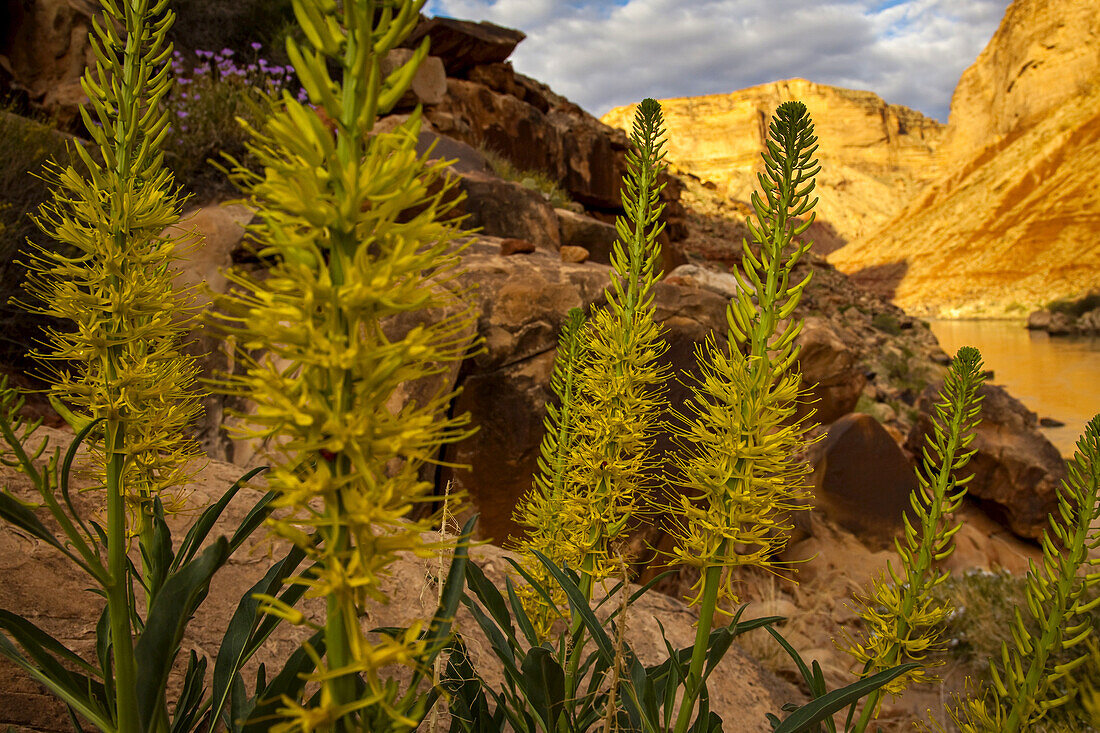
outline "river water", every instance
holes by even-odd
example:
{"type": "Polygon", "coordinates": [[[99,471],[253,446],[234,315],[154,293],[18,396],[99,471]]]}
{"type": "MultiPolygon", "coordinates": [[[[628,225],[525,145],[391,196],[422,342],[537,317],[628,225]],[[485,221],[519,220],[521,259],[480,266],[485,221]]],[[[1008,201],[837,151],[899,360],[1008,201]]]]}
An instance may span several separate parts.
{"type": "Polygon", "coordinates": [[[1065,423],[1064,427],[1040,428],[1065,457],[1072,456],[1076,442],[1088,421],[1100,411],[1100,337],[1076,336],[1051,337],[1044,332],[1027,330],[1020,321],[930,321],[931,329],[945,351],[953,356],[961,346],[973,346],[980,349],[986,368],[994,371],[992,383],[1002,386],[1041,418],[1051,418],[1065,423]]]}

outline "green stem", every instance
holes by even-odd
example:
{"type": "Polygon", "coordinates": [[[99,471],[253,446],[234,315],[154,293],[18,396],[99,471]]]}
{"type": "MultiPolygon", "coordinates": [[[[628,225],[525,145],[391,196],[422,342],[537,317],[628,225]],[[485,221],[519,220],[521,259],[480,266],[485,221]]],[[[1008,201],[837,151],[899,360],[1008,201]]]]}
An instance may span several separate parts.
{"type": "MultiPolygon", "coordinates": [[[[328,666],[330,670],[346,667],[351,662],[348,629],[348,621],[357,622],[352,604],[350,620],[346,601],[335,594],[329,594],[327,598],[327,608],[325,632],[328,666]]],[[[355,678],[350,674],[345,674],[331,679],[326,685],[332,697],[333,707],[349,704],[355,700],[355,678]]],[[[337,552],[343,552],[347,546],[346,534],[338,529],[335,543],[337,552]]],[[[346,717],[336,722],[335,731],[352,730],[346,717]]]]}
{"type": "MultiPolygon", "coordinates": [[[[674,729],[675,733],[684,733],[687,729],[701,689],[703,668],[706,658],[707,646],[713,621],[721,578],[722,566],[711,566],[706,569],[704,577],[704,589],[690,667],[685,682],[684,691],[674,729]]],[[[719,555],[724,554],[724,547],[719,551],[719,555]]]]}
{"type": "MultiPolygon", "coordinates": [[[[325,634],[329,670],[348,666],[353,661],[349,634],[353,624],[359,623],[354,599],[347,596],[351,589],[346,589],[341,593],[328,595],[325,634]]],[[[329,548],[327,555],[339,558],[340,563],[352,548],[349,533],[344,529],[342,517],[344,510],[342,500],[338,493],[334,504],[329,504],[327,508],[333,535],[326,538],[329,548]]],[[[341,373],[334,370],[330,374],[336,394],[336,413],[344,416],[349,410],[353,387],[352,374],[345,370],[341,373]]],[[[332,679],[328,687],[333,697],[333,706],[351,704],[356,698],[356,678],[350,673],[332,679]]],[[[351,237],[337,234],[334,238],[330,262],[333,294],[345,280],[343,253],[349,249],[344,246],[351,237]]],[[[333,480],[337,481],[350,472],[350,462],[346,455],[339,453],[333,465],[333,480]]],[[[335,333],[348,335],[348,323],[334,295],[332,306],[336,320],[335,333]]],[[[353,730],[349,720],[345,718],[337,723],[336,730],[353,730]]],[[[359,153],[357,146],[353,146],[352,156],[359,153]]]]}
{"type": "MultiPolygon", "coordinates": [[[[579,612],[573,611],[568,639],[576,639],[575,643],[567,649],[565,680],[565,692],[566,700],[573,700],[576,695],[577,687],[579,683],[578,677],[579,663],[584,644],[585,631],[583,621],[579,612]]],[[[592,574],[594,562],[593,556],[590,552],[586,557],[582,566],[580,581],[580,589],[586,603],[590,603],[592,591],[592,574]]],[[[565,723],[565,716],[559,719],[559,732],[568,733],[565,723]]]]}
{"type": "Polygon", "coordinates": [[[130,617],[129,595],[127,591],[128,573],[125,503],[121,485],[124,463],[122,426],[117,420],[109,419],[107,433],[109,444],[106,470],[108,514],[107,525],[109,582],[105,589],[107,601],[114,665],[118,733],[138,733],[141,729],[136,694],[136,673],[130,617]]]}

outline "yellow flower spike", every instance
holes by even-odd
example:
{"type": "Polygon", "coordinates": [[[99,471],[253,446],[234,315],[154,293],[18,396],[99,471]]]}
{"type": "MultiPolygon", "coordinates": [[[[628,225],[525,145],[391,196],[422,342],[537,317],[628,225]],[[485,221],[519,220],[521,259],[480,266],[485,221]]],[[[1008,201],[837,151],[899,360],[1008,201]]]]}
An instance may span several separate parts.
{"type": "MultiPolygon", "coordinates": [[[[568,477],[566,473],[568,457],[573,447],[575,432],[571,411],[575,376],[580,367],[585,345],[580,341],[585,319],[583,309],[574,308],[569,311],[560,336],[557,355],[550,381],[551,390],[560,401],[560,405],[548,404],[544,424],[546,430],[540,446],[539,471],[534,478],[534,488],[522,497],[514,512],[515,521],[526,528],[526,535],[516,545],[523,566],[550,594],[557,608],[568,608],[565,593],[529,549],[538,549],[560,567],[576,563],[578,549],[567,540],[567,528],[573,519],[565,514],[563,505],[568,477]]],[[[516,590],[541,640],[548,639],[552,625],[560,616],[533,587],[525,584],[516,590]]]]}
{"type": "Polygon", "coordinates": [[[52,369],[50,400],[75,430],[98,418],[107,418],[102,430],[89,433],[86,442],[103,490],[107,491],[106,552],[110,581],[106,586],[117,685],[114,703],[119,730],[136,730],[138,723],[135,695],[127,543],[136,534],[146,550],[151,541],[153,500],[162,496],[167,510],[174,510],[179,502],[167,494],[203,469],[185,475],[181,467],[202,455],[198,443],[184,437],[184,429],[203,411],[197,395],[188,391],[198,371],[193,358],[180,355],[177,343],[193,322],[185,291],[174,292],[169,262],[183,257],[178,244],[162,240],[160,231],[179,221],[183,201],[157,151],[166,130],[166,117],[157,104],[169,90],[167,31],[172,21],[164,2],[134,0],[121,7],[105,0],[102,7],[109,19],[94,17],[90,42],[96,63],[81,78],[91,103],[80,112],[99,149],[101,164],[80,145],[71,149],[87,169],[87,178],[71,165],[48,165],[43,176],[52,187],[52,199],[33,217],[44,234],[83,253],[70,259],[33,244],[30,264],[25,289],[45,304],[43,309],[11,299],[26,310],[76,322],[75,333],[50,332],[54,354],[31,353],[37,359],[75,359],[81,364],[76,379],[52,369]],[[75,411],[62,404],[62,399],[83,409],[75,411]],[[185,316],[173,323],[167,314],[185,316]]]}
{"type": "MultiPolygon", "coordinates": [[[[864,665],[862,676],[867,676],[908,661],[923,661],[929,652],[942,650],[940,634],[952,610],[949,604],[939,605],[931,596],[932,589],[946,578],[948,574],[933,567],[933,563],[949,556],[953,550],[952,538],[959,528],[952,518],[966,491],[953,474],[965,466],[973,452],[964,450],[972,441],[980,406],[976,393],[983,382],[981,358],[977,349],[963,347],[954,358],[935,407],[934,428],[924,452],[929,473],[917,470],[918,485],[909,501],[918,523],[914,524],[908,514],[904,517],[905,542],[895,541],[901,561],[899,569],[888,563],[887,571],[893,582],[881,577],[872,580],[872,592],[865,597],[857,597],[857,613],[867,625],[868,634],[866,643],[857,643],[848,635],[844,649],[864,665]]],[[[878,713],[883,693],[898,695],[912,683],[932,682],[936,679],[922,667],[895,678],[869,696],[854,730],[862,732],[878,713]]]]}
{"type": "MultiPolygon", "coordinates": [[[[420,533],[429,529],[429,520],[406,521],[414,504],[430,499],[431,484],[417,480],[417,472],[438,445],[467,437],[468,415],[439,419],[453,394],[441,394],[391,415],[386,403],[401,384],[439,372],[439,362],[465,359],[472,345],[468,332],[474,319],[465,300],[468,290],[439,287],[455,278],[462,248],[452,243],[461,233],[455,224],[438,220],[457,203],[426,195],[444,169],[425,165],[415,150],[421,121],[416,113],[396,131],[370,136],[381,87],[361,80],[377,77],[381,59],[371,43],[394,33],[394,15],[373,12],[379,4],[366,0],[335,3],[295,0],[296,13],[311,23],[312,49],[288,44],[294,66],[312,99],[334,124],[335,133],[321,127],[314,112],[284,97],[262,129],[252,131],[250,150],[265,171],[259,176],[239,168],[233,173],[260,219],[250,230],[265,252],[284,256],[266,281],[256,282],[231,271],[225,276],[249,294],[222,296],[224,316],[211,315],[240,327],[216,326],[250,348],[261,348],[291,364],[278,374],[271,359],[262,366],[248,359],[248,374],[217,382],[214,391],[247,396],[258,405],[255,415],[234,414],[261,427],[230,430],[245,438],[283,433],[291,439],[275,451],[298,460],[277,462],[267,476],[281,512],[268,526],[302,547],[318,569],[292,581],[307,584],[309,596],[329,596],[325,623],[326,661],[314,678],[321,686],[321,707],[286,707],[295,720],[286,730],[322,724],[331,729],[407,730],[411,720],[395,684],[380,677],[388,664],[412,665],[421,646],[414,636],[376,642],[363,634],[359,620],[369,599],[384,600],[380,581],[400,552],[426,553],[420,533]],[[384,318],[420,309],[452,308],[457,301],[465,307],[461,314],[425,324],[391,344],[380,327],[384,318]],[[365,701],[356,697],[355,675],[362,675],[372,693],[365,701]],[[327,62],[342,65],[343,88],[328,76],[327,62]],[[385,466],[394,458],[406,459],[399,474],[389,477],[385,466]],[[412,221],[397,221],[403,210],[425,207],[412,221]],[[312,547],[305,533],[317,532],[323,541],[312,547]]],[[[423,2],[398,2],[404,35],[411,31],[423,2]]]]}
{"type": "Polygon", "coordinates": [[[679,543],[675,556],[702,571],[689,602],[701,606],[696,641],[674,730],[679,733],[686,731],[699,694],[707,640],[720,597],[735,601],[731,569],[741,565],[775,566],[773,556],[785,546],[788,513],[805,508],[807,467],[794,458],[804,448],[809,416],[795,418],[797,403],[806,399],[808,391],[799,387],[800,377],[791,371],[799,350],[792,344],[801,324],[792,323],[779,330],[782,314],[792,314],[806,284],[788,285],[790,271],[812,244],[798,241],[787,251],[793,236],[805,230],[792,221],[813,207],[807,196],[813,186],[798,187],[820,170],[810,158],[816,149],[812,123],[803,103],[790,102],[780,105],[772,122],[764,160],[768,178],[758,176],[768,202],[767,209],[756,191],[751,196],[758,223],[746,222],[760,255],[756,255],[744,239],[742,266],[733,270],[740,289],[727,308],[728,346],[720,350],[710,336],[695,349],[701,372],[688,405],[694,417],[673,410],[680,424],[672,427],[673,439],[687,458],[673,457],[680,479],[671,482],[683,488],[679,500],[666,510],[682,512],[683,519],[673,525],[679,543]]]}
{"type": "Polygon", "coordinates": [[[1079,669],[1092,659],[1094,668],[1100,661],[1094,640],[1092,622],[1080,600],[1100,585],[1100,572],[1094,571],[1095,561],[1089,559],[1089,550],[1100,544],[1100,414],[1088,423],[1068,464],[1068,477],[1059,487],[1059,507],[1042,539],[1043,561],[1041,568],[1032,563],[1027,576],[1026,598],[1029,612],[1039,631],[1033,636],[1017,607],[1012,628],[1013,644],[1003,643],[1000,664],[990,660],[990,674],[995,683],[985,698],[967,700],[952,714],[965,731],[1031,731],[1049,710],[1064,704],[1081,690],[1083,706],[1096,698],[1090,677],[1079,669]],[[1054,653],[1083,643],[1090,649],[1059,665],[1050,660],[1054,653]],[[990,707],[996,716],[996,727],[990,726],[990,707]],[[1058,536],[1060,548],[1051,536],[1058,536]]]}
{"type": "Polygon", "coordinates": [[[655,223],[663,208],[658,199],[656,181],[664,167],[661,137],[664,133],[660,106],[655,100],[644,100],[631,137],[634,148],[628,155],[628,174],[624,177],[623,202],[629,216],[617,220],[618,237],[613,250],[611,284],[607,291],[608,308],[597,310],[578,337],[588,353],[576,370],[571,407],[575,438],[565,470],[569,477],[560,499],[563,511],[583,521],[565,528],[570,539],[562,546],[578,548],[578,556],[559,560],[582,571],[582,587],[590,594],[592,582],[618,571],[608,560],[608,547],[622,540],[625,528],[641,507],[640,496],[648,490],[641,477],[643,469],[652,463],[653,437],[665,399],[662,391],[669,378],[668,369],[656,363],[668,348],[653,320],[652,291],[659,273],[660,246],[656,238],[663,226],[655,223]]]}

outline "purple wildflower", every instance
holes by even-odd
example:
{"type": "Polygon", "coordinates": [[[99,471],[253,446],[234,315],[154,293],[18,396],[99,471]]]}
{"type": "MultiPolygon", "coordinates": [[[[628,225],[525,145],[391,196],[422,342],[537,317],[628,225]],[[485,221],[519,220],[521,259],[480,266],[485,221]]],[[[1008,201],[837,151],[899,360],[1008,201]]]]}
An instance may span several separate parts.
{"type": "Polygon", "coordinates": [[[190,115],[187,111],[183,110],[178,110],[177,112],[177,116],[182,119],[186,118],[190,115]]]}
{"type": "Polygon", "coordinates": [[[227,48],[223,48],[221,52],[220,52],[222,56],[227,58],[232,57],[235,53],[233,49],[227,48]]]}
{"type": "Polygon", "coordinates": [[[252,42],[250,45],[253,50],[258,52],[262,47],[262,44],[258,42],[252,42]]]}

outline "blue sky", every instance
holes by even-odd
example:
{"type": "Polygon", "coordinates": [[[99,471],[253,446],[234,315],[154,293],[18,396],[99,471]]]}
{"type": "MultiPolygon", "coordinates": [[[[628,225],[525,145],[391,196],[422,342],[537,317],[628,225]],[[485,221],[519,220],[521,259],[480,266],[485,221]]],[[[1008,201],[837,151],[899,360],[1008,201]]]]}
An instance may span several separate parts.
{"type": "Polygon", "coordinates": [[[632,103],[647,97],[666,98],[723,93],[782,79],[800,77],[817,83],[871,91],[890,103],[906,105],[946,124],[952,92],[962,72],[976,59],[999,25],[1010,0],[655,0],[428,0],[425,14],[492,22],[524,31],[527,36],[510,58],[517,71],[542,81],[598,117],[614,106],[632,103]]]}

